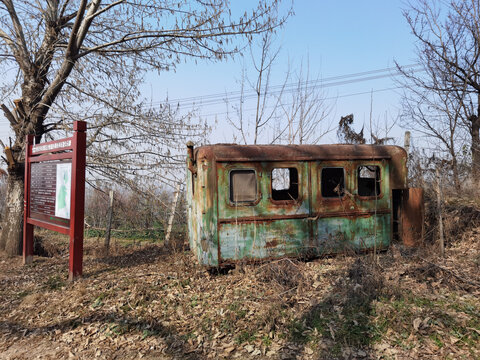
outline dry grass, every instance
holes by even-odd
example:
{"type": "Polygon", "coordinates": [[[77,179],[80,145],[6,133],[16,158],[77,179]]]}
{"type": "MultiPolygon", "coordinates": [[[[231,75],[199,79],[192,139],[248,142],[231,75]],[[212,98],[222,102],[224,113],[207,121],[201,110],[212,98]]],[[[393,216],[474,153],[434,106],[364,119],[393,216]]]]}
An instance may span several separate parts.
{"type": "Polygon", "coordinates": [[[106,358],[196,359],[221,358],[292,359],[413,358],[474,359],[480,357],[480,286],[480,229],[470,229],[448,246],[446,259],[439,259],[431,247],[412,252],[397,246],[379,256],[378,262],[373,261],[371,254],[333,257],[307,262],[286,259],[255,265],[245,265],[241,271],[236,270],[221,274],[211,274],[195,264],[188,252],[175,252],[156,245],[112,248],[108,256],[100,252],[101,244],[93,240],[87,242],[85,248],[84,278],[72,284],[66,281],[67,261],[64,251],[66,243],[53,238],[44,240],[60,250],[51,257],[36,257],[32,266],[23,267],[19,258],[10,259],[0,254],[0,358],[10,359],[106,358]]]}

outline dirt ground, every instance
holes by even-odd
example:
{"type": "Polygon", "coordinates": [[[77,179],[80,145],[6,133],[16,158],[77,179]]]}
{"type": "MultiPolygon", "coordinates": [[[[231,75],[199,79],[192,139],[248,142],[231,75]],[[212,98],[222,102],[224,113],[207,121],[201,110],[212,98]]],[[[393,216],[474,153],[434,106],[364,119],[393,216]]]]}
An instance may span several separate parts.
{"type": "Polygon", "coordinates": [[[35,257],[33,265],[22,266],[20,258],[8,258],[0,252],[0,359],[218,359],[461,359],[480,359],[480,228],[466,233],[447,248],[445,259],[432,255],[432,249],[406,250],[397,244],[374,260],[373,254],[335,256],[307,262],[286,259],[262,264],[245,265],[218,273],[211,273],[195,264],[188,251],[172,251],[156,245],[118,246],[108,257],[101,253],[99,244],[93,240],[86,240],[83,278],[73,283],[67,281],[68,256],[65,243],[57,239],[46,239],[54,257],[35,257]]]}

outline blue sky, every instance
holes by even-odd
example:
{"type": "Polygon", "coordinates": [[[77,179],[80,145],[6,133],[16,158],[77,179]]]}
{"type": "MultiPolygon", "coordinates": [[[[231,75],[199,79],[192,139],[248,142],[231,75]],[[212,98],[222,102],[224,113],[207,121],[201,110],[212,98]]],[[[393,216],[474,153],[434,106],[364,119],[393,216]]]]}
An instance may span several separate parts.
{"type": "MultiPolygon", "coordinates": [[[[413,39],[402,13],[403,0],[371,0],[303,1],[299,0],[294,3],[295,15],[290,18],[284,28],[278,32],[277,45],[281,45],[281,51],[273,70],[271,85],[277,85],[283,82],[289,61],[293,72],[299,69],[301,62],[308,59],[311,78],[327,79],[331,77],[393,67],[395,59],[402,65],[414,64],[413,39]]],[[[180,99],[203,96],[239,90],[239,82],[243,65],[251,69],[250,58],[238,56],[233,60],[222,62],[200,61],[196,63],[191,59],[178,65],[176,71],[165,72],[161,74],[147,74],[144,95],[155,103],[163,101],[167,96],[171,99],[180,99]]],[[[380,124],[391,121],[396,118],[399,111],[399,90],[384,90],[397,86],[389,76],[382,79],[329,87],[323,90],[324,97],[331,100],[333,108],[330,116],[332,123],[337,123],[341,115],[354,114],[357,129],[369,122],[371,96],[370,91],[374,91],[372,112],[374,120],[380,124]],[[366,93],[360,96],[351,94],[366,93]]],[[[212,123],[216,118],[217,124],[209,139],[211,143],[231,141],[231,129],[224,122],[226,107],[223,103],[208,107],[197,106],[197,113],[212,123]]],[[[0,138],[5,141],[10,131],[5,119],[0,125],[0,138]]],[[[255,0],[234,2],[234,8],[254,6],[255,0]]],[[[400,144],[404,129],[396,127],[391,135],[398,137],[400,144]]],[[[333,132],[330,137],[323,139],[322,142],[335,142],[336,138],[333,132]]]]}
{"type": "MultiPolygon", "coordinates": [[[[291,17],[285,27],[278,32],[277,45],[281,45],[281,51],[274,68],[271,84],[277,85],[283,82],[289,60],[292,70],[298,69],[302,60],[306,63],[308,57],[310,77],[326,79],[331,77],[393,67],[395,59],[399,64],[406,65],[415,63],[413,39],[402,13],[404,2],[396,0],[367,0],[363,1],[344,0],[340,1],[295,1],[294,6],[295,15],[291,17]]],[[[238,90],[242,66],[251,67],[249,57],[238,56],[235,60],[221,63],[201,62],[196,64],[189,62],[180,64],[174,72],[164,73],[155,78],[149,78],[149,88],[155,101],[159,101],[167,96],[171,99],[181,99],[193,96],[202,96],[238,90]]],[[[369,123],[371,98],[373,96],[372,116],[374,121],[382,125],[386,121],[391,122],[396,118],[400,110],[399,103],[399,90],[384,90],[397,86],[390,76],[382,79],[361,82],[340,86],[332,86],[323,90],[324,96],[334,103],[330,116],[333,122],[337,124],[341,115],[354,114],[357,128],[369,123]],[[351,94],[367,93],[361,96],[351,94]]],[[[226,109],[225,105],[204,107],[198,104],[198,112],[211,120],[216,117],[219,124],[209,139],[212,143],[229,141],[231,129],[222,122],[226,109]]],[[[390,135],[398,137],[400,141],[404,131],[397,126],[390,135]]],[[[321,142],[336,142],[334,134],[321,142]]]]}

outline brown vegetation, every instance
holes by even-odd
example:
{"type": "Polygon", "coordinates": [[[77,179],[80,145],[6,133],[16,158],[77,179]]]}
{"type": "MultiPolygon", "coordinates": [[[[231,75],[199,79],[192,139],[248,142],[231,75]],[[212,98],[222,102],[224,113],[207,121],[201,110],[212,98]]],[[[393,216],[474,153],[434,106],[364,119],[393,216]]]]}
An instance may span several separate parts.
{"type": "Polygon", "coordinates": [[[44,358],[143,358],[188,359],[231,358],[297,359],[396,358],[478,358],[480,354],[480,307],[477,300],[480,295],[480,244],[478,240],[480,227],[464,231],[447,244],[446,259],[438,259],[433,244],[411,251],[396,245],[379,256],[377,265],[371,254],[325,258],[309,262],[286,259],[262,264],[247,265],[222,273],[210,273],[194,263],[189,252],[173,252],[158,245],[131,246],[119,240],[108,257],[103,257],[100,243],[93,239],[86,240],[84,278],[74,283],[66,282],[67,257],[66,242],[58,236],[44,234],[44,248],[53,253],[52,257],[37,257],[31,266],[23,267],[18,259],[12,260],[0,255],[0,293],[3,300],[0,304],[0,351],[4,358],[28,359],[38,355],[44,358]]]}

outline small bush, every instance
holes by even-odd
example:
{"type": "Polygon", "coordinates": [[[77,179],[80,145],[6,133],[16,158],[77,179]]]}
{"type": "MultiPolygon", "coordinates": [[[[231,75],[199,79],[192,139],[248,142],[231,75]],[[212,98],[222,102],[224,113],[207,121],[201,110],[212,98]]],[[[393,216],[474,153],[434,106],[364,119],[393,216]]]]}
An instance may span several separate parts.
{"type": "Polygon", "coordinates": [[[287,290],[297,287],[305,280],[302,271],[299,267],[299,262],[289,259],[281,259],[281,260],[265,264],[259,267],[257,270],[256,276],[259,281],[266,283],[274,283],[279,285],[287,290]]]}

